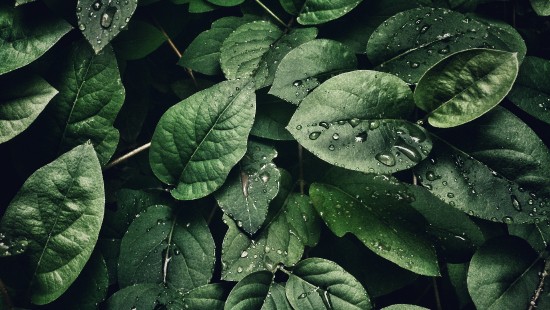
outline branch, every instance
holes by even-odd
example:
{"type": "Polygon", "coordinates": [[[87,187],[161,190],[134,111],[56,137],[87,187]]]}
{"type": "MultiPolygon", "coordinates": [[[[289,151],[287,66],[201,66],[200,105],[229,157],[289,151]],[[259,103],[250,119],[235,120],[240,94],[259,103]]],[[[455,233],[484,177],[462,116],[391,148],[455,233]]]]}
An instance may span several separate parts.
{"type": "Polygon", "coordinates": [[[103,168],[104,172],[105,171],[119,164],[136,155],[150,148],[151,144],[151,142],[148,143],[137,148],[119,157],[112,161],[103,168]]]}
{"type": "Polygon", "coordinates": [[[533,310],[537,307],[537,303],[544,288],[544,283],[546,278],[549,274],[550,268],[550,260],[545,260],[544,268],[537,288],[531,300],[529,305],[528,310],[533,310]]]}
{"type": "Polygon", "coordinates": [[[257,3],[269,14],[278,22],[284,27],[287,28],[287,24],[283,21],[273,12],[259,0],[255,0],[256,4],[257,3]]]}

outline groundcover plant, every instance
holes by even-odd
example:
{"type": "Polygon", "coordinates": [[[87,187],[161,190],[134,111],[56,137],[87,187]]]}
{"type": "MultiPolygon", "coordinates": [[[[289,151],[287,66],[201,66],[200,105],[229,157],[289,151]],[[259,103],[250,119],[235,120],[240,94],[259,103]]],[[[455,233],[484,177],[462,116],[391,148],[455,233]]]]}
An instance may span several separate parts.
{"type": "Polygon", "coordinates": [[[2,180],[0,199],[0,309],[550,309],[550,261],[546,243],[550,238],[550,28],[550,0],[104,0],[4,0],[0,5],[0,168],[2,180]]]}

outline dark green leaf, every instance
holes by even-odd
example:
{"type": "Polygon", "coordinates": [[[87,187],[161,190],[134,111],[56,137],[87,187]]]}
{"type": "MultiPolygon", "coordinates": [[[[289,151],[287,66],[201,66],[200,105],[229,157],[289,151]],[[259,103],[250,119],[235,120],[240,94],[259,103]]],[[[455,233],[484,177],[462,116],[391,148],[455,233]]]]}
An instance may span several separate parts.
{"type": "Polygon", "coordinates": [[[549,16],[550,14],[550,2],[547,0],[530,0],[530,2],[533,8],[538,15],[543,16],[549,16]]]}
{"type": "Polygon", "coordinates": [[[531,297],[539,282],[538,274],[543,268],[543,260],[539,258],[535,251],[523,240],[513,237],[504,237],[491,240],[481,247],[472,258],[468,272],[468,289],[474,303],[478,309],[507,309],[528,308],[531,297]]]}
{"type": "Polygon", "coordinates": [[[268,226],[252,239],[247,234],[240,232],[237,223],[225,216],[224,221],[230,228],[225,236],[222,247],[222,279],[232,281],[239,281],[252,272],[264,270],[274,272],[280,263],[290,267],[300,260],[305,246],[314,246],[318,241],[320,232],[318,218],[307,197],[291,193],[282,209],[268,226]]]}
{"type": "Polygon", "coordinates": [[[162,284],[170,288],[186,292],[208,283],[212,276],[215,258],[214,252],[215,248],[214,242],[204,219],[189,210],[175,209],[158,205],[150,207],[137,215],[123,238],[121,243],[118,275],[119,285],[123,287],[141,283],[151,283],[162,284]]]}
{"type": "Polygon", "coordinates": [[[337,264],[331,261],[319,258],[309,258],[299,262],[293,269],[286,286],[286,293],[287,297],[294,309],[331,309],[338,310],[361,309],[372,309],[371,303],[366,291],[354,277],[337,264]]]}
{"type": "Polygon", "coordinates": [[[535,117],[549,124],[550,124],[550,61],[540,58],[530,56],[525,58],[521,66],[517,80],[508,96],[511,101],[523,110],[535,117]]]}
{"type": "Polygon", "coordinates": [[[275,73],[273,84],[268,93],[294,104],[298,104],[316,87],[321,83],[322,76],[326,79],[329,75],[353,69],[357,66],[357,61],[353,51],[346,46],[338,42],[324,39],[310,41],[299,46],[290,51],[280,62],[275,73]]]}
{"type": "Polygon", "coordinates": [[[363,0],[334,0],[330,1],[324,0],[309,0],[304,2],[304,5],[297,19],[298,23],[305,25],[312,25],[325,23],[338,18],[346,14],[358,5],[363,0]]]}
{"type": "Polygon", "coordinates": [[[220,49],[225,39],[236,29],[240,26],[255,19],[256,18],[250,15],[246,15],[242,17],[235,17],[231,16],[221,18],[212,23],[212,28],[201,33],[192,41],[184,52],[182,57],[178,63],[180,65],[201,73],[209,75],[215,75],[221,72],[220,67],[220,49]]]}
{"type": "Polygon", "coordinates": [[[24,4],[29,3],[36,1],[37,0],[16,0],[15,3],[15,5],[16,7],[24,4]]]}
{"type": "Polygon", "coordinates": [[[31,5],[15,9],[4,1],[0,6],[0,41],[0,75],[1,75],[27,65],[41,56],[47,51],[68,32],[72,29],[71,25],[63,20],[52,16],[46,8],[40,5],[31,5]]]}
{"type": "Polygon", "coordinates": [[[413,104],[410,88],[400,79],[390,74],[373,71],[353,71],[339,75],[328,80],[316,89],[301,103],[289,123],[287,128],[300,144],[318,157],[336,166],[363,172],[390,173],[410,168],[425,158],[431,149],[431,142],[423,128],[398,118],[405,118],[412,109],[413,104]]]}
{"type": "MultiPolygon", "coordinates": [[[[466,16],[460,13],[438,8],[418,8],[398,13],[387,20],[375,30],[368,42],[367,49],[367,54],[370,60],[376,65],[379,70],[392,73],[402,78],[409,83],[416,83],[429,68],[451,53],[478,47],[487,47],[504,48],[505,45],[499,34],[488,25],[466,16]]],[[[504,33],[503,37],[510,38],[510,34],[504,33]]],[[[508,43],[514,48],[520,45],[508,43]]],[[[515,49],[510,52],[520,52],[515,49]]],[[[519,34],[513,38],[520,38],[519,34]]]]}
{"type": "Polygon", "coordinates": [[[267,297],[271,287],[274,275],[270,272],[266,271],[260,271],[249,274],[241,280],[240,280],[230,293],[227,299],[224,309],[240,309],[244,310],[251,309],[261,309],[267,297]]]}
{"type": "Polygon", "coordinates": [[[497,105],[508,94],[518,74],[518,61],[516,53],[485,49],[473,49],[456,53],[444,59],[428,70],[419,81],[414,93],[414,98],[417,105],[429,114],[428,122],[433,126],[446,128],[458,126],[473,120],[484,114],[497,105]]]}
{"type": "Polygon", "coordinates": [[[97,54],[108,45],[120,32],[126,28],[137,6],[138,0],[115,1],[99,0],[79,0],[77,6],[76,11],[79,28],[97,54]]]}
{"type": "Polygon", "coordinates": [[[268,207],[270,203],[277,195],[279,191],[280,172],[272,161],[277,156],[277,152],[273,147],[263,144],[257,142],[249,141],[247,151],[237,168],[225,183],[220,190],[216,192],[215,197],[223,211],[238,223],[236,224],[252,236],[262,225],[267,215],[268,207]]]}
{"type": "Polygon", "coordinates": [[[540,223],[542,224],[520,225],[509,225],[508,228],[510,235],[518,236],[528,242],[534,250],[535,249],[539,253],[543,253],[546,249],[548,245],[548,241],[550,240],[550,226],[546,223],[540,223]]]}
{"type": "Polygon", "coordinates": [[[29,127],[43,110],[50,101],[57,93],[59,92],[39,76],[14,76],[10,75],[0,76],[0,88],[3,90],[0,93],[0,143],[8,141],[29,127]]]}
{"type": "Polygon", "coordinates": [[[428,310],[428,308],[426,308],[414,305],[406,304],[395,304],[390,306],[382,308],[381,310],[428,310]]]}
{"type": "Polygon", "coordinates": [[[227,6],[227,7],[231,6],[235,6],[240,4],[244,2],[244,0],[207,0],[207,1],[216,5],[223,6],[227,6]]]}
{"type": "Polygon", "coordinates": [[[257,112],[254,124],[251,130],[250,134],[259,137],[274,140],[294,140],[293,136],[289,132],[286,128],[285,128],[295,111],[296,107],[273,96],[269,96],[272,97],[267,100],[263,98],[258,100],[258,105],[257,112]],[[274,97],[275,100],[268,100],[274,97]]]}
{"type": "Polygon", "coordinates": [[[262,310],[292,310],[292,308],[286,297],[285,286],[278,283],[273,282],[270,287],[267,297],[262,307],[262,310]]]}
{"type": "Polygon", "coordinates": [[[133,20],[128,25],[128,30],[121,33],[113,42],[113,47],[121,57],[127,60],[133,60],[140,59],[145,57],[157,49],[165,40],[165,38],[161,31],[149,23],[138,20],[133,20]]]}
{"type": "Polygon", "coordinates": [[[158,124],[152,139],[150,153],[150,162],[152,170],[159,179],[165,183],[177,186],[171,192],[176,199],[189,200],[203,197],[213,192],[223,184],[231,169],[245,155],[247,138],[253,123],[255,112],[255,96],[253,87],[247,81],[236,80],[223,82],[197,93],[173,106],[163,115],[158,124]]]}
{"type": "Polygon", "coordinates": [[[303,0],[279,0],[279,2],[283,8],[286,12],[293,15],[297,15],[300,11],[302,7],[305,3],[307,1],[303,0]]]}
{"type": "Polygon", "coordinates": [[[29,177],[9,206],[0,224],[0,230],[16,237],[25,237],[29,242],[27,253],[29,257],[29,269],[34,271],[30,286],[31,300],[34,304],[46,304],[56,299],[67,290],[82,270],[90,256],[97,240],[103,218],[105,201],[101,169],[97,157],[91,144],[86,143],[62,155],[53,162],[41,168],[29,177]]]}
{"type": "Polygon", "coordinates": [[[183,309],[193,309],[216,310],[220,310],[224,308],[225,301],[226,297],[226,292],[221,284],[208,284],[196,288],[184,294],[183,295],[183,309]]]}
{"type": "Polygon", "coordinates": [[[135,310],[139,308],[141,310],[152,310],[159,309],[156,307],[164,307],[161,309],[173,310],[177,309],[172,301],[169,307],[167,297],[172,290],[164,288],[162,285],[146,283],[129,286],[118,291],[107,300],[105,308],[109,310],[135,310]]]}

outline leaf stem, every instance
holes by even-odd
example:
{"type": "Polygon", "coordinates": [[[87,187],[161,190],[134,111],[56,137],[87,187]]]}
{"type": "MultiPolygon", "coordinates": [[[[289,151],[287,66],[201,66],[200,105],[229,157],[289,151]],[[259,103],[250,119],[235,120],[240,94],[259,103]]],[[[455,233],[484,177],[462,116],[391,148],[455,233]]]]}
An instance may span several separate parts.
{"type": "Polygon", "coordinates": [[[438,310],[442,310],[443,309],[442,306],[439,292],[438,287],[437,280],[434,276],[432,279],[433,283],[434,294],[437,308],[438,310]]]}
{"type": "Polygon", "coordinates": [[[278,22],[284,27],[287,28],[287,24],[283,21],[272,11],[265,5],[259,0],[255,0],[255,2],[259,5],[270,15],[278,22]]]}
{"type": "Polygon", "coordinates": [[[531,300],[529,305],[528,310],[533,310],[537,307],[537,303],[540,296],[544,288],[544,283],[546,278],[549,274],[550,268],[550,260],[546,259],[545,262],[543,272],[542,272],[540,280],[536,290],[531,300]]]}
{"type": "Polygon", "coordinates": [[[103,169],[105,171],[119,164],[136,155],[150,148],[151,144],[151,142],[149,142],[115,159],[106,165],[103,169]]]}
{"type": "Polygon", "coordinates": [[[278,264],[277,269],[281,271],[289,276],[293,274],[289,271],[285,269],[283,265],[279,265],[278,264]]]}

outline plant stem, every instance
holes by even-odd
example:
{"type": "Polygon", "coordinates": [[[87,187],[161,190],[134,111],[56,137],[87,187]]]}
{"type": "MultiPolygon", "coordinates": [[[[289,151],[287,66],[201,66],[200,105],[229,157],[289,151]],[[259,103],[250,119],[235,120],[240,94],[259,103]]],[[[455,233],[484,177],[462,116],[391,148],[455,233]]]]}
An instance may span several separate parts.
{"type": "Polygon", "coordinates": [[[211,225],[210,224],[217,210],[218,206],[216,205],[214,205],[208,217],[207,221],[207,225],[211,225]]]}
{"type": "Polygon", "coordinates": [[[546,278],[549,274],[550,266],[550,260],[545,260],[544,268],[538,285],[536,290],[531,300],[529,305],[528,310],[533,310],[537,307],[537,303],[540,296],[544,288],[544,283],[546,278]]]}
{"type": "Polygon", "coordinates": [[[443,309],[442,306],[438,289],[437,279],[434,277],[432,278],[433,284],[434,293],[435,297],[436,305],[438,310],[442,310],[443,309]]]}
{"type": "Polygon", "coordinates": [[[149,142],[115,159],[106,165],[103,169],[105,171],[117,165],[134,156],[150,148],[151,144],[151,142],[149,142]]]}
{"type": "Polygon", "coordinates": [[[287,24],[283,21],[273,12],[259,0],[255,0],[255,2],[259,5],[269,14],[278,22],[284,27],[286,28],[287,26],[287,24]]]}
{"type": "Polygon", "coordinates": [[[292,273],[284,268],[284,266],[280,265],[279,265],[278,264],[277,269],[290,276],[291,274],[292,276],[292,273]]]}

